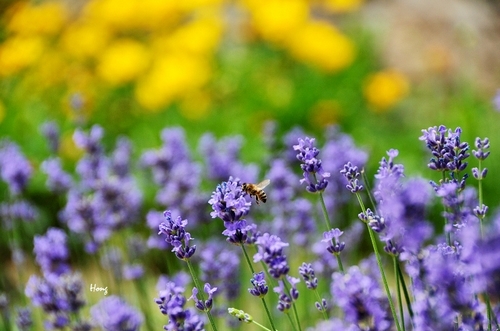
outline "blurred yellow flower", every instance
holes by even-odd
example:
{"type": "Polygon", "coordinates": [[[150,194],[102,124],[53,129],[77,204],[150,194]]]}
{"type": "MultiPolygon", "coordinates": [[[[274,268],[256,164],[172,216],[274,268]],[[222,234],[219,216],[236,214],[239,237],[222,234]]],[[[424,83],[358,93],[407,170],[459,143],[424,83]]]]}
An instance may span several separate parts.
{"type": "Polygon", "coordinates": [[[367,78],[364,88],[364,94],[369,104],[372,106],[374,111],[378,112],[382,112],[393,106],[408,94],[409,90],[409,81],[405,75],[395,70],[387,70],[381,71],[372,75],[367,78]]]}
{"type": "Polygon", "coordinates": [[[343,13],[355,11],[359,9],[364,2],[364,0],[324,0],[323,3],[324,7],[328,10],[334,13],[343,13]]]}
{"type": "Polygon", "coordinates": [[[105,81],[113,85],[116,85],[132,81],[144,72],[149,65],[150,59],[149,53],[143,44],[131,39],[118,39],[113,42],[104,52],[100,58],[97,68],[98,75],[105,81]]]}
{"type": "Polygon", "coordinates": [[[247,5],[252,15],[255,29],[266,39],[275,42],[280,42],[287,38],[293,38],[292,35],[303,25],[307,22],[309,15],[309,7],[306,1],[302,0],[269,0],[263,5],[259,0],[248,0],[245,4],[247,5]]]}
{"type": "Polygon", "coordinates": [[[222,21],[214,18],[202,18],[193,20],[188,23],[181,26],[171,34],[156,37],[152,41],[152,47],[155,53],[160,54],[171,52],[186,52],[201,55],[214,53],[222,37],[223,29],[222,21]]]}
{"type": "Polygon", "coordinates": [[[169,26],[181,19],[178,1],[152,0],[92,0],[86,6],[84,10],[84,15],[92,20],[101,22],[113,29],[118,30],[145,29],[154,29],[169,26]]]}
{"type": "Polygon", "coordinates": [[[39,57],[42,52],[44,47],[42,38],[36,37],[11,37],[2,44],[0,46],[0,75],[5,76],[12,75],[34,63],[39,57]]]}
{"type": "Polygon", "coordinates": [[[51,35],[55,34],[60,31],[68,19],[68,14],[66,9],[62,2],[49,1],[34,5],[28,2],[17,2],[11,10],[11,17],[7,24],[7,30],[14,33],[26,35],[42,34],[51,35]]]}
{"type": "Polygon", "coordinates": [[[135,94],[137,101],[146,109],[154,111],[170,103],[185,94],[203,86],[209,80],[211,72],[209,63],[205,58],[188,54],[178,53],[172,53],[166,54],[154,63],[149,73],[139,81],[136,87],[135,94]]]}
{"type": "Polygon", "coordinates": [[[322,21],[310,21],[288,39],[287,44],[291,54],[300,60],[316,66],[325,71],[332,72],[345,68],[353,62],[355,57],[355,46],[353,42],[329,23],[322,21]]]}
{"type": "Polygon", "coordinates": [[[61,38],[61,46],[64,51],[77,58],[96,57],[106,46],[111,36],[109,31],[101,24],[97,22],[88,22],[84,23],[76,23],[69,26],[63,32],[61,38]]]}
{"type": "Polygon", "coordinates": [[[188,12],[189,12],[202,9],[218,7],[223,4],[225,0],[185,0],[181,1],[177,1],[179,6],[183,11],[188,12]]]}
{"type": "Polygon", "coordinates": [[[64,82],[67,78],[66,70],[67,64],[62,53],[55,50],[47,50],[39,57],[41,58],[37,61],[37,65],[32,68],[34,74],[30,75],[33,80],[33,86],[38,90],[42,90],[60,83],[64,82]]]}

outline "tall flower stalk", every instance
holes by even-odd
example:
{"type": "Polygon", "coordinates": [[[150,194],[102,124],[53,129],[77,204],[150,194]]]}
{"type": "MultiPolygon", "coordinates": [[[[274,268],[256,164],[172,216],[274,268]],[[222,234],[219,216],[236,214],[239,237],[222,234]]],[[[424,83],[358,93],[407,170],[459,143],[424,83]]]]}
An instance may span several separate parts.
{"type": "Polygon", "coordinates": [[[192,297],[196,304],[195,305],[199,310],[205,312],[207,315],[213,330],[216,331],[217,327],[214,319],[210,311],[212,307],[212,296],[217,288],[211,288],[209,284],[205,284],[204,288],[209,296],[208,300],[205,300],[204,296],[200,291],[201,300],[198,300],[197,295],[201,287],[190,259],[194,254],[196,250],[196,245],[190,245],[191,238],[191,234],[185,230],[187,224],[187,220],[184,220],[179,216],[173,219],[171,211],[168,210],[164,212],[165,222],[160,224],[158,235],[165,235],[165,241],[173,247],[172,250],[179,259],[186,262],[192,277],[195,286],[193,289],[193,295],[192,297]]]}
{"type": "Polygon", "coordinates": [[[366,224],[374,251],[384,287],[389,303],[392,315],[398,331],[402,331],[394,305],[391,294],[385,274],[377,244],[374,232],[369,224],[372,220],[369,215],[370,210],[365,208],[362,198],[359,192],[363,190],[363,186],[359,183],[360,172],[359,174],[357,167],[348,162],[341,171],[341,174],[344,175],[348,182],[346,187],[351,193],[355,194],[362,211],[362,213],[366,218],[362,219],[366,224]]]}

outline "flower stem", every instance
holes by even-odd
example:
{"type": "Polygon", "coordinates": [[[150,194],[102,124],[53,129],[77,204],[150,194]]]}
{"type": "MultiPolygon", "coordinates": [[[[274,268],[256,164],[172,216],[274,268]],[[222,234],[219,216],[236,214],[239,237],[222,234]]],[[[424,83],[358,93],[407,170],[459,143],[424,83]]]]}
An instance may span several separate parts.
{"type": "MultiPolygon", "coordinates": [[[[294,312],[294,314],[299,331],[303,331],[302,330],[299,317],[298,318],[298,314],[295,302],[294,302],[292,298],[292,308],[294,312]]],[[[290,295],[291,297],[290,291],[287,285],[285,280],[283,280],[283,284],[286,290],[290,295]]]]}
{"type": "MultiPolygon", "coordinates": [[[[261,299],[267,315],[272,328],[272,330],[277,331],[277,330],[274,324],[273,319],[271,315],[270,311],[264,298],[261,298],[261,299]]],[[[244,245],[242,244],[239,246],[241,247],[248,265],[253,275],[255,272],[247,252],[244,245]]]]}
{"type": "Polygon", "coordinates": [[[319,304],[321,305],[322,309],[321,311],[326,322],[329,318],[326,309],[327,308],[323,306],[322,299],[317,289],[314,289],[314,292],[318,301],[319,304]]]}
{"type": "Polygon", "coordinates": [[[414,316],[413,310],[411,304],[411,302],[405,280],[402,272],[401,267],[398,262],[397,267],[397,275],[400,280],[403,290],[403,294],[404,294],[407,305],[408,312],[411,318],[412,321],[414,316]]]}
{"type": "MultiPolygon", "coordinates": [[[[204,296],[202,292],[202,288],[196,276],[196,274],[192,265],[189,259],[185,259],[194,282],[195,286],[199,291],[200,296],[202,301],[205,302],[205,300],[204,296]]],[[[218,330],[213,317],[210,311],[207,310],[205,311],[208,317],[213,330],[216,331],[218,330]]]]}
{"type": "Polygon", "coordinates": [[[402,329],[404,331],[406,331],[405,327],[404,316],[402,299],[401,292],[401,284],[400,279],[397,272],[398,268],[398,264],[397,257],[393,256],[394,273],[396,276],[397,298],[398,296],[398,306],[401,319],[401,323],[402,329]]]}
{"type": "Polygon", "coordinates": [[[326,207],[326,205],[323,197],[323,193],[321,192],[319,192],[320,200],[323,213],[327,231],[330,231],[331,229],[331,221],[330,221],[326,207]]]}
{"type": "MultiPolygon", "coordinates": [[[[383,267],[374,232],[368,224],[366,223],[374,251],[379,269],[380,271],[384,287],[389,303],[392,315],[398,331],[402,331],[399,322],[391,295],[387,280],[385,274],[383,267]]],[[[366,213],[366,209],[359,193],[355,193],[363,213],[366,213]]]]}

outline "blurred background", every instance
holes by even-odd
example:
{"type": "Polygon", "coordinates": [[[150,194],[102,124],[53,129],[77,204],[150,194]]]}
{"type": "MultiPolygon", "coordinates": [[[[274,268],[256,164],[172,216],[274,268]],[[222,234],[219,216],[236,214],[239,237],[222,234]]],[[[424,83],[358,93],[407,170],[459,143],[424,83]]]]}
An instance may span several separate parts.
{"type": "Polygon", "coordinates": [[[161,0],[31,1],[4,0],[1,5],[0,58],[0,132],[20,143],[35,163],[39,161],[44,150],[33,138],[43,120],[55,120],[62,128],[63,142],[60,154],[65,159],[77,159],[70,135],[76,126],[84,127],[97,123],[103,126],[110,141],[120,134],[129,136],[138,150],[158,144],[160,128],[178,123],[190,130],[189,140],[196,141],[205,130],[219,135],[238,133],[245,136],[249,145],[245,148],[252,157],[251,147],[262,131],[267,120],[277,120],[280,132],[285,132],[297,124],[312,132],[331,124],[339,124],[343,131],[353,134],[356,141],[377,151],[377,155],[391,147],[400,148],[416,140],[421,129],[433,125],[463,126],[468,137],[487,135],[499,116],[493,110],[492,98],[500,85],[500,33],[499,6],[496,1],[443,0],[436,3],[430,0],[382,1],[345,0],[272,0],[263,5],[257,0],[230,1],[212,0],[165,1],[161,0]]]}
{"type": "MultiPolygon", "coordinates": [[[[236,134],[243,138],[241,156],[244,162],[266,162],[266,129],[274,122],[276,136],[281,137],[297,126],[324,144],[324,130],[334,124],[371,155],[367,165],[371,179],[381,158],[392,147],[400,150],[399,162],[403,163],[408,174],[430,176],[426,167],[429,157],[419,138],[422,129],[442,124],[450,128],[462,127],[464,140],[472,144],[476,137],[490,137],[493,155],[488,159],[489,178],[485,183],[485,204],[498,207],[500,156],[500,124],[500,81],[500,4],[495,0],[403,0],[399,1],[367,0],[245,0],[235,1],[213,0],[107,0],[27,1],[3,0],[0,4],[0,136],[17,143],[35,170],[52,153],[41,131],[42,124],[49,120],[59,125],[61,141],[57,154],[66,170],[71,171],[84,152],[75,146],[73,135],[76,128],[88,129],[96,123],[104,128],[103,144],[110,149],[118,137],[125,136],[131,140],[133,157],[137,160],[142,153],[161,144],[160,131],[166,127],[179,126],[184,128],[188,145],[194,150],[204,133],[211,132],[217,138],[236,134]]],[[[45,176],[36,172],[27,193],[36,204],[51,203],[51,196],[44,193],[45,176]]],[[[41,233],[56,217],[59,206],[46,206],[46,224],[34,230],[41,233]]],[[[154,194],[145,192],[145,206],[153,205],[154,194]]],[[[3,200],[7,197],[7,185],[0,186],[3,200]]],[[[30,247],[33,238],[28,238],[25,246],[30,247]]]]}

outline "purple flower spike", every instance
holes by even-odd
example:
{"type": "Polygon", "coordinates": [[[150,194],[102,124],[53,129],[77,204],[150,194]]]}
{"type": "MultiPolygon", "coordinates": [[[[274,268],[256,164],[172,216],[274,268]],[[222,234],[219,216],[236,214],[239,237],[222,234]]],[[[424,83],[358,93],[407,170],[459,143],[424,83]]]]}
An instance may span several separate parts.
{"type": "Polygon", "coordinates": [[[68,264],[69,252],[67,246],[67,238],[66,234],[63,230],[56,228],[50,228],[44,236],[35,236],[34,241],[34,251],[37,263],[39,264],[44,274],[47,276],[51,275],[58,276],[65,274],[71,269],[68,264]]]}
{"type": "Polygon", "coordinates": [[[298,152],[296,158],[302,162],[301,167],[303,171],[303,179],[300,180],[300,183],[306,183],[306,190],[312,193],[315,193],[324,191],[328,184],[327,178],[330,178],[330,173],[324,171],[322,167],[322,161],[317,158],[320,151],[314,145],[315,139],[306,137],[305,139],[298,138],[299,145],[293,145],[293,149],[298,152]]]}
{"type": "Polygon", "coordinates": [[[338,255],[345,247],[345,243],[339,241],[340,236],[345,233],[337,228],[334,229],[330,230],[331,231],[324,232],[322,242],[325,242],[329,244],[328,248],[327,249],[329,253],[338,255]]]}
{"type": "Polygon", "coordinates": [[[93,321],[106,330],[113,331],[124,331],[122,330],[133,331],[140,330],[140,327],[143,321],[143,318],[140,313],[136,311],[133,307],[127,304],[124,300],[117,296],[111,296],[101,300],[101,301],[92,307],[90,311],[93,321]]]}
{"type": "Polygon", "coordinates": [[[340,172],[343,176],[347,179],[348,183],[346,187],[351,193],[355,193],[360,191],[364,189],[363,185],[359,184],[359,182],[358,178],[360,174],[357,167],[352,165],[349,161],[340,172]]]}
{"type": "Polygon", "coordinates": [[[62,169],[61,163],[59,158],[52,158],[44,161],[41,166],[42,171],[46,173],[48,177],[46,184],[50,191],[57,193],[65,193],[72,187],[73,183],[71,176],[62,169]]]}
{"type": "Polygon", "coordinates": [[[16,144],[7,140],[0,140],[0,176],[4,182],[8,183],[9,190],[12,195],[15,196],[19,195],[26,187],[32,175],[32,168],[28,161],[24,156],[16,144]]]}
{"type": "Polygon", "coordinates": [[[299,273],[304,280],[307,288],[310,289],[316,289],[318,284],[318,280],[313,269],[311,264],[310,263],[306,263],[304,262],[299,268],[299,273]]]}
{"type": "Polygon", "coordinates": [[[256,243],[258,247],[258,252],[254,256],[254,262],[258,262],[262,260],[267,264],[271,276],[277,279],[281,279],[283,277],[288,274],[289,266],[286,259],[286,255],[284,255],[283,248],[288,246],[290,244],[282,242],[280,238],[274,235],[271,235],[265,232],[262,236],[258,237],[256,243]]]}
{"type": "Polygon", "coordinates": [[[239,179],[233,179],[231,176],[227,182],[223,182],[217,186],[216,190],[212,194],[211,199],[207,202],[212,206],[213,212],[210,213],[213,219],[217,217],[221,219],[226,223],[233,223],[241,220],[248,214],[251,203],[246,200],[242,191],[239,179]]]}
{"type": "Polygon", "coordinates": [[[165,330],[185,330],[200,331],[204,330],[204,323],[194,309],[185,309],[184,307],[187,301],[184,295],[184,288],[181,286],[173,282],[168,282],[164,285],[164,289],[159,291],[159,298],[154,299],[162,314],[167,315],[169,320],[168,325],[163,326],[165,330]]]}
{"type": "Polygon", "coordinates": [[[263,270],[262,272],[256,273],[254,275],[252,279],[250,280],[253,286],[253,288],[249,288],[248,291],[254,296],[261,297],[261,298],[265,296],[268,292],[268,287],[265,278],[263,270]]]}
{"type": "Polygon", "coordinates": [[[196,246],[189,246],[189,241],[192,240],[190,233],[185,231],[185,227],[188,223],[187,220],[182,220],[180,216],[174,219],[172,218],[172,214],[170,210],[164,211],[164,215],[166,222],[161,223],[159,226],[159,230],[158,235],[165,234],[165,241],[173,246],[172,250],[180,260],[186,260],[192,257],[196,250],[196,246]]]}
{"type": "Polygon", "coordinates": [[[188,300],[192,299],[195,303],[195,307],[199,310],[203,312],[208,312],[212,309],[213,303],[213,294],[217,291],[217,287],[212,288],[210,284],[206,283],[204,286],[204,292],[208,294],[208,299],[203,302],[203,301],[199,300],[197,296],[198,294],[198,290],[195,286],[192,290],[192,296],[188,298],[188,300]]]}

